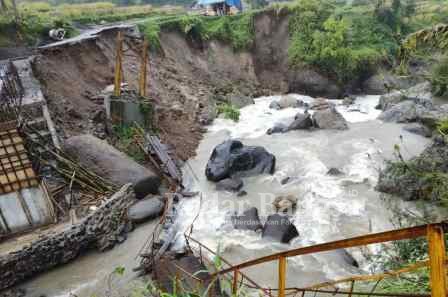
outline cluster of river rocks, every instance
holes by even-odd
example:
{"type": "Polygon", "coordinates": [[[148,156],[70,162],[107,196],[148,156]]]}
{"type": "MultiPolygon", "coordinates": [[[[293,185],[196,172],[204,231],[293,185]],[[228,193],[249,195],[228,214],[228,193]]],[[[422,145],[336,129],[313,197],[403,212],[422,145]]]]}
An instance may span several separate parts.
{"type": "MultiPolygon", "coordinates": [[[[238,195],[242,195],[246,192],[240,191],[244,184],[240,177],[246,177],[261,174],[273,174],[275,170],[275,166],[276,160],[275,156],[262,147],[254,146],[246,146],[237,140],[228,140],[215,147],[207,164],[205,172],[207,179],[216,183],[216,189],[234,192],[238,192],[238,195]]],[[[232,217],[233,226],[237,229],[251,230],[253,231],[262,230],[262,236],[271,238],[280,242],[289,243],[293,238],[298,236],[299,233],[294,225],[287,216],[278,213],[269,215],[264,225],[262,225],[256,208],[250,208],[240,215],[236,215],[232,217]]],[[[282,201],[276,201],[280,205],[282,201]]]]}
{"type": "Polygon", "coordinates": [[[380,173],[379,180],[376,189],[379,191],[400,196],[406,200],[429,199],[433,201],[440,201],[448,190],[444,180],[437,181],[437,173],[448,174],[448,145],[447,138],[438,134],[436,127],[438,122],[448,118],[448,104],[439,105],[435,105],[430,83],[422,83],[406,90],[395,91],[380,97],[380,101],[378,106],[383,112],[378,119],[388,122],[407,123],[404,129],[412,133],[418,134],[427,137],[433,137],[431,144],[426,148],[422,154],[406,162],[389,162],[385,169],[380,173]],[[438,181],[442,184],[437,186],[438,181]]]}
{"type": "Polygon", "coordinates": [[[343,116],[336,110],[335,105],[322,98],[315,99],[311,104],[302,101],[291,96],[283,96],[280,100],[274,101],[270,104],[270,108],[277,110],[287,108],[305,108],[305,112],[301,113],[302,112],[297,113],[292,122],[288,125],[280,123],[275,124],[272,128],[268,129],[267,134],[281,133],[285,133],[292,130],[296,130],[323,129],[330,129],[343,130],[348,129],[347,123],[343,116]],[[307,110],[314,110],[312,116],[307,110]]]}
{"type": "MultiPolygon", "coordinates": [[[[208,180],[216,183],[216,190],[234,192],[240,197],[247,194],[243,189],[244,184],[241,178],[261,174],[272,174],[275,169],[275,156],[268,152],[265,148],[256,146],[246,146],[238,140],[228,140],[215,147],[207,164],[205,172],[208,180]]],[[[406,90],[395,91],[381,96],[377,109],[383,110],[378,119],[385,122],[408,123],[402,129],[427,137],[431,137],[437,122],[447,117],[448,113],[448,104],[442,105],[434,104],[430,83],[423,83],[406,90]]],[[[283,133],[293,130],[333,129],[338,130],[348,129],[348,125],[345,119],[336,109],[335,104],[330,101],[320,98],[313,100],[312,103],[307,103],[292,96],[282,96],[280,100],[271,102],[269,108],[278,110],[286,108],[301,108],[306,111],[297,113],[289,125],[278,123],[268,130],[266,134],[283,133]]],[[[283,211],[294,209],[298,199],[292,195],[277,197],[274,203],[277,213],[268,216],[264,226],[261,222],[256,208],[249,208],[241,214],[235,214],[232,218],[232,223],[236,229],[250,230],[254,231],[262,230],[262,236],[271,238],[280,242],[287,243],[300,234],[283,211]]],[[[397,194],[407,199],[418,199],[419,194],[426,193],[421,189],[428,185],[418,175],[409,173],[400,173],[392,166],[388,166],[380,174],[379,182],[376,189],[383,192],[397,194]]],[[[412,161],[427,171],[437,170],[448,173],[446,162],[448,158],[448,146],[444,137],[435,137],[432,145],[427,148],[423,154],[412,161]]],[[[341,104],[348,106],[354,103],[354,97],[347,97],[341,104]]],[[[337,175],[342,174],[337,168],[331,168],[328,175],[337,175]]]]}

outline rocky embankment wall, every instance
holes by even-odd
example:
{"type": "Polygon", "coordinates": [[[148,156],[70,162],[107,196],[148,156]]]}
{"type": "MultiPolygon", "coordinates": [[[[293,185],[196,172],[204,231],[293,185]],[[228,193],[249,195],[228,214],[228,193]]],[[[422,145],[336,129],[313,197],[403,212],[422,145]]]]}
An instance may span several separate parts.
{"type": "Polygon", "coordinates": [[[92,214],[85,218],[80,222],[59,233],[52,234],[38,240],[16,251],[0,256],[0,290],[10,287],[38,273],[59,265],[64,264],[74,259],[82,252],[93,247],[102,250],[110,248],[126,239],[126,233],[131,230],[126,218],[126,213],[127,209],[135,199],[133,190],[130,185],[125,185],[118,192],[113,195],[92,214]]]}

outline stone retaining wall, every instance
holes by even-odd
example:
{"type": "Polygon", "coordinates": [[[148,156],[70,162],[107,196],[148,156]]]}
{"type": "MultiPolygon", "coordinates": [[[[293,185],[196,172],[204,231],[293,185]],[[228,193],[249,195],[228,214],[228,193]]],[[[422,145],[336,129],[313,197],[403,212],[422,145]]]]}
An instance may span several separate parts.
{"type": "Polygon", "coordinates": [[[74,259],[82,253],[91,248],[96,248],[102,251],[110,248],[126,239],[126,235],[131,229],[126,217],[126,211],[135,199],[134,193],[130,184],[124,186],[116,193],[112,196],[92,214],[85,218],[80,222],[58,233],[52,234],[37,240],[29,245],[19,250],[0,256],[0,290],[10,287],[32,276],[49,269],[58,265],[64,264],[74,259]]]}

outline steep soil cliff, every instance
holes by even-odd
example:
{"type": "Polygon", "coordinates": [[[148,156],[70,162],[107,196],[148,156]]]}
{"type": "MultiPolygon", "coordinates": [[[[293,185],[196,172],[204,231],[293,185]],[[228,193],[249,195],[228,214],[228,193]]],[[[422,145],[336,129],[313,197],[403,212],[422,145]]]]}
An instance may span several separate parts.
{"type": "MultiPolygon", "coordinates": [[[[248,96],[253,97],[265,94],[295,92],[309,94],[315,96],[340,97],[343,90],[323,74],[309,68],[291,69],[288,65],[288,15],[271,11],[267,11],[254,16],[254,41],[250,49],[236,52],[229,44],[217,40],[199,41],[174,30],[161,30],[160,35],[160,49],[150,51],[149,60],[148,95],[155,104],[158,116],[157,122],[164,140],[175,147],[180,158],[186,159],[193,154],[203,131],[202,124],[209,122],[215,117],[215,108],[217,100],[225,101],[232,97],[248,96]]],[[[88,40],[67,46],[42,50],[34,66],[40,79],[51,110],[62,135],[66,136],[95,131],[95,124],[92,119],[103,106],[102,102],[91,99],[107,86],[113,83],[116,31],[107,31],[95,40],[88,40]]],[[[127,37],[124,48],[127,49],[123,64],[124,80],[132,87],[137,87],[139,66],[139,41],[127,37]]]]}

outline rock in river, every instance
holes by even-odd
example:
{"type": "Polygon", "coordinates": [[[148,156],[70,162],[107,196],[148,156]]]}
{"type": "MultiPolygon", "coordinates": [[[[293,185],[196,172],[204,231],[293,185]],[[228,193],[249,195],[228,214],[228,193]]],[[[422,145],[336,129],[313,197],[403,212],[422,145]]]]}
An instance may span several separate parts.
{"type": "Polygon", "coordinates": [[[386,122],[396,122],[398,123],[413,122],[417,120],[417,110],[418,106],[413,101],[407,100],[396,104],[392,106],[382,113],[382,114],[377,118],[386,122]]]}
{"type": "Polygon", "coordinates": [[[279,214],[273,214],[268,217],[266,222],[263,228],[262,237],[265,238],[271,238],[282,243],[288,243],[295,237],[299,236],[299,233],[294,225],[287,216],[279,214]]]}
{"type": "Polygon", "coordinates": [[[217,191],[221,191],[238,192],[243,186],[243,181],[239,178],[227,178],[220,181],[216,184],[216,189],[217,191]]]}
{"type": "Polygon", "coordinates": [[[288,108],[294,108],[305,107],[307,104],[301,100],[297,99],[292,96],[288,95],[287,95],[280,97],[280,100],[276,101],[272,101],[270,105],[268,106],[272,109],[274,109],[278,110],[288,108]]]}
{"type": "Polygon", "coordinates": [[[242,230],[248,230],[255,231],[263,228],[259,217],[257,208],[253,207],[244,211],[242,215],[238,215],[232,216],[232,223],[235,229],[242,230]]]}
{"type": "Polygon", "coordinates": [[[119,186],[129,183],[132,183],[135,187],[134,191],[138,199],[144,198],[148,194],[157,194],[161,181],[160,177],[150,170],[137,163],[122,152],[118,150],[104,141],[97,138],[92,135],[86,134],[87,135],[74,136],[67,139],[64,144],[64,149],[72,156],[76,158],[81,165],[91,170],[98,175],[119,186]]]}
{"type": "Polygon", "coordinates": [[[293,122],[289,125],[288,130],[289,130],[310,129],[313,125],[313,122],[310,114],[306,111],[304,113],[300,113],[296,114],[296,115],[293,122]]]}
{"type": "Polygon", "coordinates": [[[267,151],[263,147],[253,146],[244,146],[239,140],[228,140],[215,147],[207,164],[205,173],[208,180],[216,182],[231,177],[241,177],[252,176],[265,173],[270,174],[274,173],[276,160],[275,156],[267,151]]]}
{"type": "Polygon", "coordinates": [[[329,169],[327,173],[327,175],[333,176],[337,176],[344,175],[344,174],[340,169],[333,167],[329,169]]]}
{"type": "Polygon", "coordinates": [[[288,127],[285,125],[281,123],[277,123],[273,125],[275,126],[273,127],[268,129],[266,133],[267,134],[269,135],[279,133],[284,133],[288,131],[288,127]]]}
{"type": "Polygon", "coordinates": [[[428,138],[432,136],[432,131],[427,127],[419,123],[410,123],[403,127],[403,129],[411,133],[423,136],[428,138]]]}
{"type": "Polygon", "coordinates": [[[290,195],[280,196],[276,197],[273,203],[274,206],[278,212],[286,212],[295,209],[297,204],[298,199],[296,196],[289,194],[290,195]]]}
{"type": "Polygon", "coordinates": [[[325,109],[316,111],[313,115],[313,121],[316,128],[325,129],[345,130],[349,128],[345,119],[334,107],[330,107],[325,109]]]}
{"type": "Polygon", "coordinates": [[[129,207],[127,214],[128,219],[136,223],[140,223],[145,221],[156,218],[162,214],[164,208],[164,204],[161,199],[162,198],[156,197],[149,197],[151,198],[146,198],[139,201],[129,207]]]}

